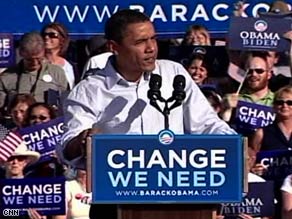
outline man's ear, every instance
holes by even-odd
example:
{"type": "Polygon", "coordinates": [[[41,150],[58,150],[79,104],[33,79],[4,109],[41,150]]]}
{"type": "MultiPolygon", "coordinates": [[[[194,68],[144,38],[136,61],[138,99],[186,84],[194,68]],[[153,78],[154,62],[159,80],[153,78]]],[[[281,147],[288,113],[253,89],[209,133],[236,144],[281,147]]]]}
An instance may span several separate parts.
{"type": "Polygon", "coordinates": [[[268,70],[268,79],[271,79],[273,74],[272,70],[268,70]]]}
{"type": "Polygon", "coordinates": [[[110,40],[109,39],[108,44],[110,51],[111,51],[115,54],[113,55],[118,55],[119,47],[118,43],[112,40],[110,40]]]}

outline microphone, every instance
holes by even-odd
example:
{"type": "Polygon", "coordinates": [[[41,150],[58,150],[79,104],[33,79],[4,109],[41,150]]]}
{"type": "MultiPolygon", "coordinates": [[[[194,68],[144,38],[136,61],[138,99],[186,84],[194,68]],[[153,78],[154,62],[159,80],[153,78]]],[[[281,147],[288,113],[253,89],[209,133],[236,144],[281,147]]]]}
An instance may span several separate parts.
{"type": "Polygon", "coordinates": [[[151,76],[149,84],[149,88],[150,88],[147,93],[147,96],[150,100],[150,104],[154,107],[159,111],[162,112],[162,111],[156,101],[158,100],[163,101],[165,100],[161,97],[160,87],[161,88],[162,79],[160,75],[156,74],[151,74],[151,76]]]}
{"type": "Polygon", "coordinates": [[[173,86],[174,90],[173,91],[172,96],[169,100],[169,102],[174,101],[176,102],[168,109],[170,110],[181,105],[186,96],[185,91],[185,77],[182,75],[176,75],[173,82],[173,86]]]}

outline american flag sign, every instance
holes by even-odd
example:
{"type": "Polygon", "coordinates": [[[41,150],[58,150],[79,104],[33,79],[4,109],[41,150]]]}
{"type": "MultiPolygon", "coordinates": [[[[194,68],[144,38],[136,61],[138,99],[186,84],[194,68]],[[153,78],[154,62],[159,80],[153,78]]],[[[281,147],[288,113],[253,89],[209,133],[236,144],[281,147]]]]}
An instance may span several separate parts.
{"type": "Polygon", "coordinates": [[[0,161],[7,161],[7,160],[14,152],[16,148],[20,145],[23,140],[22,137],[15,132],[12,131],[0,124],[0,161]]]}

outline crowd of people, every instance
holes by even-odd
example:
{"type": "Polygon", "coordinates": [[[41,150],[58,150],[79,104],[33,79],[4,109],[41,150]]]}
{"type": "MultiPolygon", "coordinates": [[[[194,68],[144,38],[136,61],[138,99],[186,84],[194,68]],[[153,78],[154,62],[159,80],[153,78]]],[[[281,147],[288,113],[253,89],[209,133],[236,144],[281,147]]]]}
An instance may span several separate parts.
{"type": "MultiPolygon", "coordinates": [[[[176,75],[183,75],[185,79],[185,97],[181,104],[170,115],[169,127],[175,134],[240,134],[248,139],[249,158],[263,151],[280,150],[292,151],[292,88],[290,63],[290,54],[282,56],[288,64],[280,68],[278,65],[280,54],[274,51],[228,51],[228,45],[218,46],[205,27],[198,25],[194,25],[188,28],[183,39],[170,40],[167,46],[179,50],[186,47],[191,48],[191,53],[173,60],[158,51],[161,42],[166,41],[156,36],[155,28],[147,15],[133,10],[126,9],[117,12],[109,18],[105,25],[105,36],[94,36],[87,44],[88,59],[80,69],[69,60],[68,49],[70,38],[66,28],[58,22],[46,25],[38,32],[28,32],[20,38],[18,49],[20,60],[15,66],[9,66],[0,75],[0,93],[1,123],[14,132],[30,127],[49,122],[59,117],[64,117],[65,129],[58,150],[45,162],[36,162],[41,158],[39,153],[28,149],[30,145],[20,144],[7,160],[1,160],[3,168],[2,178],[47,177],[66,176],[66,215],[43,216],[36,209],[28,209],[28,214],[22,217],[33,219],[56,218],[93,218],[105,211],[106,218],[117,218],[117,209],[115,205],[91,205],[80,201],[81,197],[91,197],[91,193],[87,193],[85,183],[86,174],[84,170],[86,138],[96,133],[125,134],[156,134],[164,128],[164,116],[150,104],[147,94],[152,73],[162,77],[162,95],[171,96],[173,88],[172,83],[176,75]],[[266,107],[276,115],[268,124],[256,126],[240,123],[238,114],[242,104],[253,104],[253,107],[266,107]],[[218,73],[216,57],[210,57],[209,47],[223,47],[227,51],[229,63],[225,72],[218,73]],[[123,106],[119,112],[113,115],[109,106],[116,101],[120,101],[123,106]],[[239,81],[230,76],[234,70],[244,72],[243,80],[239,81]],[[131,109],[140,113],[131,114],[131,109]]],[[[292,175],[287,174],[283,180],[275,184],[275,197],[276,201],[275,216],[269,219],[292,219],[292,175]]],[[[268,169],[254,160],[249,165],[249,181],[264,174],[268,169]]],[[[247,214],[241,214],[237,216],[245,219],[256,218],[247,214]]],[[[225,218],[218,213],[217,218],[225,218]]],[[[220,39],[221,43],[226,39],[220,39]]]]}

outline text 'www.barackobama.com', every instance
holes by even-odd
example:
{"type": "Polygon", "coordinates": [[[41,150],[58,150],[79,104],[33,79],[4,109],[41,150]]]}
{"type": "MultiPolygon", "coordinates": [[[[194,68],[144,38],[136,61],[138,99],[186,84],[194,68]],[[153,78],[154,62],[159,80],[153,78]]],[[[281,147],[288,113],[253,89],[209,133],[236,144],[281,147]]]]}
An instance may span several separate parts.
{"type": "Polygon", "coordinates": [[[217,190],[120,190],[115,192],[116,194],[116,196],[217,196],[219,195],[219,191],[217,190]]]}

